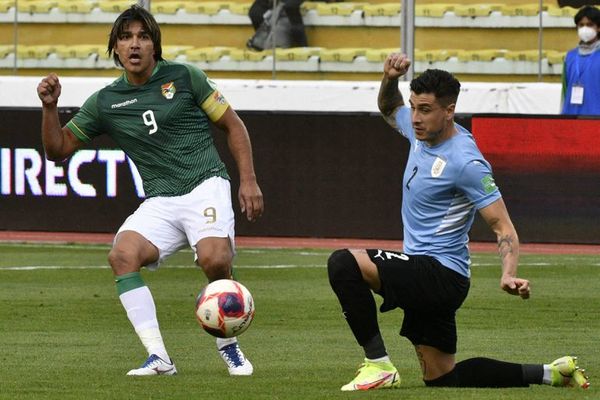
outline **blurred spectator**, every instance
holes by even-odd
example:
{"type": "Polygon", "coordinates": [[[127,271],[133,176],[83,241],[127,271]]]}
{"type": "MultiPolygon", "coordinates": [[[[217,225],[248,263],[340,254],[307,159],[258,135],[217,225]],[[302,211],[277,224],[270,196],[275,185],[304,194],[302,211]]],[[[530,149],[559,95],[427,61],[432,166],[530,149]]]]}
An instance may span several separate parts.
{"type": "Polygon", "coordinates": [[[600,115],[600,51],[597,51],[600,47],[600,10],[591,6],[585,6],[579,10],[574,19],[580,41],[578,46],[567,53],[563,69],[562,104],[562,114],[577,115],[600,115]]]}
{"type": "Polygon", "coordinates": [[[277,43],[276,47],[303,47],[307,46],[307,41],[302,16],[300,10],[300,6],[304,0],[281,0],[277,1],[278,7],[273,8],[273,0],[255,0],[249,11],[249,15],[256,34],[248,40],[247,47],[259,50],[273,47],[269,34],[273,31],[275,32],[277,43]],[[273,21],[270,19],[275,19],[275,29],[273,30],[271,25],[273,21]]]}

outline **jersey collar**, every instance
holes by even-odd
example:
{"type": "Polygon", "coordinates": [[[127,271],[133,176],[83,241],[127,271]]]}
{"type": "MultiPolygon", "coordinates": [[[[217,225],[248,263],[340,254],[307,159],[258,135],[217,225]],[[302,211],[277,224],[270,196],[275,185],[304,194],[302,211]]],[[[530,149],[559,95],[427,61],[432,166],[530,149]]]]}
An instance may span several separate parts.
{"type": "MultiPolygon", "coordinates": [[[[160,68],[163,63],[164,65],[164,60],[158,60],[153,70],[149,79],[150,80],[157,72],[160,68]]],[[[123,76],[123,80],[127,85],[132,86],[138,86],[136,85],[132,85],[128,80],[126,71],[123,71],[122,78],[123,76]]]]}

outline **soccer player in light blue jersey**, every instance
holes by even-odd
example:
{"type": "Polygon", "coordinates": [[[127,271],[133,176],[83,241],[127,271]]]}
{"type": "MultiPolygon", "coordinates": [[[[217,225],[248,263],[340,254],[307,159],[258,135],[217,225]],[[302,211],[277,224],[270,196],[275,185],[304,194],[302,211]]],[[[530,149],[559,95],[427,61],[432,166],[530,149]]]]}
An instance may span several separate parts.
{"type": "MultiPolygon", "coordinates": [[[[263,197],[255,176],[250,139],[245,125],[205,73],[195,66],[162,60],[161,31],[153,16],[143,8],[134,5],[123,12],[114,23],[108,42],[108,52],[124,70],[122,75],[111,84],[90,96],[72,120],[62,128],[58,117],[57,106],[62,87],[56,74],[50,74],[41,81],[37,89],[42,105],[42,140],[48,160],[62,161],[99,135],[108,134],[134,162],[142,177],[146,199],[124,223],[118,231],[108,258],[113,271],[119,298],[134,329],[148,354],[147,360],[138,368],[131,369],[126,375],[140,376],[173,375],[178,372],[166,349],[159,326],[154,299],[140,272],[141,268],[156,269],[162,260],[183,247],[192,247],[198,263],[209,281],[231,278],[234,253],[234,213],[232,208],[229,176],[212,140],[210,125],[211,121],[225,133],[230,151],[237,164],[240,180],[238,199],[242,210],[252,222],[263,213],[263,197]]],[[[231,375],[251,375],[254,367],[242,352],[236,338],[217,338],[217,348],[231,375]]]]}
{"type": "Polygon", "coordinates": [[[409,69],[410,61],[404,54],[393,53],[386,59],[378,100],[379,108],[385,120],[411,143],[403,180],[402,216],[404,227],[404,252],[379,249],[355,250],[337,250],[328,259],[328,270],[330,283],[339,300],[345,317],[359,345],[363,347],[365,360],[354,379],[342,387],[343,391],[365,390],[399,387],[401,378],[388,355],[378,326],[376,305],[372,291],[383,297],[382,312],[401,307],[405,312],[400,334],[412,342],[422,368],[422,376],[426,386],[467,387],[519,387],[543,383],[555,386],[589,386],[587,379],[572,356],[564,356],[549,364],[516,364],[484,358],[474,358],[455,363],[457,336],[455,313],[467,296],[470,284],[470,262],[468,244],[468,234],[477,210],[496,235],[502,268],[500,287],[508,293],[526,299],[530,296],[529,280],[518,278],[519,240],[493,176],[491,167],[481,154],[470,132],[454,122],[455,108],[461,85],[449,72],[429,69],[410,83],[411,94],[408,107],[398,89],[398,79],[409,69]]]}

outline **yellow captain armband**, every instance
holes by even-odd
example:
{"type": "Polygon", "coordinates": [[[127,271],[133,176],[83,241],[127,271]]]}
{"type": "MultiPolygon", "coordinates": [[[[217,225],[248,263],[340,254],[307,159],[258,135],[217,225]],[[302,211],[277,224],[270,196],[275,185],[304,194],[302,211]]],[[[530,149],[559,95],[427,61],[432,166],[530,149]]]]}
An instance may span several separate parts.
{"type": "Polygon", "coordinates": [[[212,122],[217,121],[225,112],[229,106],[228,102],[224,97],[219,91],[215,90],[211,94],[201,105],[202,110],[205,112],[212,122]]]}

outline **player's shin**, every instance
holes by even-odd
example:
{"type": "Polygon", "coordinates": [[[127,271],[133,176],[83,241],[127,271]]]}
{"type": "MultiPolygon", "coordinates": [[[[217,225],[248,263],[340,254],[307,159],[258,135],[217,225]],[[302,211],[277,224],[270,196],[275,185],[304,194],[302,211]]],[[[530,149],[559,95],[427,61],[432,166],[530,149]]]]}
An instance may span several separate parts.
{"type": "Polygon", "coordinates": [[[170,361],[159,328],[154,301],[151,293],[138,272],[126,274],[115,277],[119,297],[122,304],[132,325],[149,355],[155,354],[164,360],[170,361]]]}
{"type": "Polygon", "coordinates": [[[357,341],[364,348],[366,359],[376,360],[388,356],[378,327],[376,303],[372,293],[367,284],[363,279],[360,269],[355,258],[347,249],[333,252],[328,261],[328,271],[330,284],[340,302],[344,316],[352,331],[357,341]]]}
{"type": "Polygon", "coordinates": [[[506,362],[485,358],[472,358],[457,363],[453,370],[442,376],[433,380],[425,380],[424,382],[427,386],[450,387],[469,387],[490,388],[513,387],[526,387],[530,383],[538,383],[527,380],[541,381],[541,365],[538,371],[532,366],[506,362]]]}

